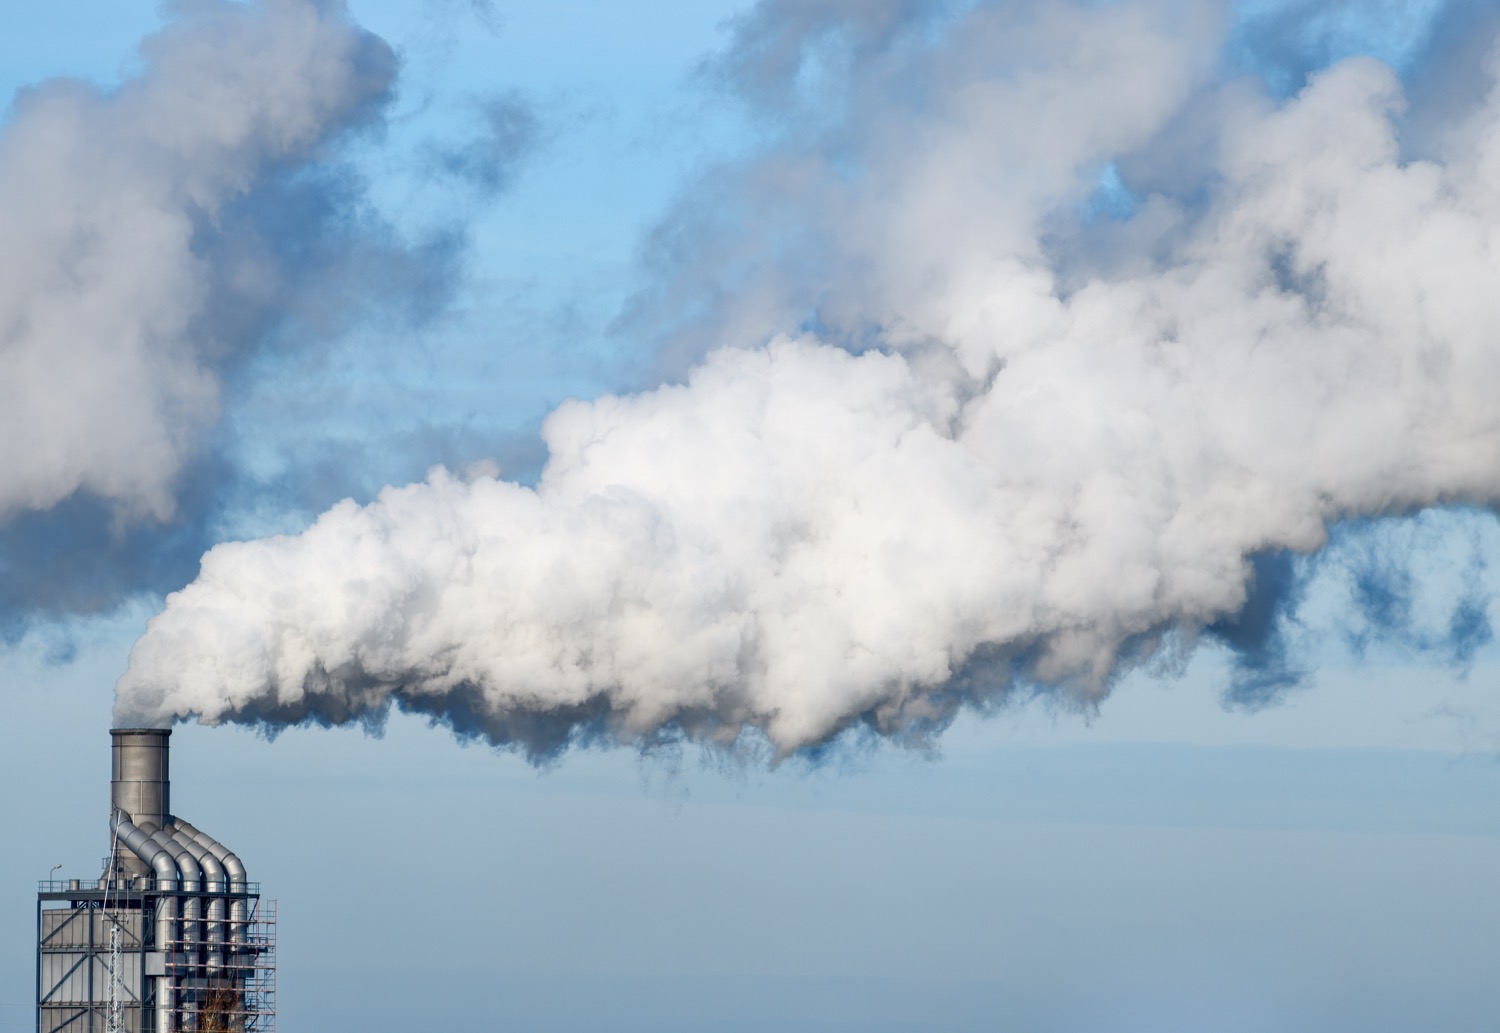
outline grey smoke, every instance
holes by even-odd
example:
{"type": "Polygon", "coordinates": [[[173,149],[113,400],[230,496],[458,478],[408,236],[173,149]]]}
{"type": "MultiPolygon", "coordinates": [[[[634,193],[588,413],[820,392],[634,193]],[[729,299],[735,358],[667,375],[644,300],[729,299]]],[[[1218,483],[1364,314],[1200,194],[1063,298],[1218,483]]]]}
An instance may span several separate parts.
{"type": "Polygon", "coordinates": [[[1209,60],[1221,23],[1175,3],[979,5],[942,30],[881,22],[878,48],[839,50],[845,91],[838,125],[792,131],[760,159],[710,175],[662,235],[681,250],[636,310],[692,368],[681,385],[561,406],[543,428],[550,459],[534,490],[477,469],[385,491],[372,505],[339,504],[302,534],[218,546],[148,627],[116,692],[119,721],[377,721],[392,704],[444,719],[461,731],[540,754],[583,736],[639,744],[671,734],[726,744],[759,733],[781,754],[812,747],[859,723],[892,737],[927,734],[967,705],[998,699],[1017,673],[1085,701],[1102,697],[1120,666],[1208,633],[1270,636],[1253,618],[1253,564],[1320,550],[1334,521],[1500,501],[1500,268],[1500,95],[1491,84],[1440,131],[1436,158],[1406,161],[1395,125],[1404,97],[1393,71],[1370,58],[1339,63],[1282,103],[1240,83],[1216,84],[1209,60]],[[1110,163],[1124,170],[1134,212],[1114,230],[1091,222],[1089,200],[1110,163]],[[1194,139],[1195,187],[1154,189],[1128,170],[1170,170],[1185,133],[1194,139]],[[1110,232],[1107,258],[1083,264],[1076,253],[1110,232]]]}
{"type": "Polygon", "coordinates": [[[372,120],[387,97],[396,65],[387,45],[351,24],[339,4],[272,0],[256,6],[213,2],[186,5],[168,27],[141,44],[141,71],[111,90],[62,78],[20,92],[0,133],[0,439],[8,443],[0,467],[0,521],[27,510],[46,510],[79,493],[107,503],[118,520],[164,520],[173,515],[178,477],[219,415],[223,368],[248,347],[296,296],[292,262],[259,230],[257,202],[274,193],[279,204],[329,197],[327,191],[287,176],[316,159],[333,138],[372,120]]]}
{"type": "MultiPolygon", "coordinates": [[[[435,461],[486,454],[450,439],[356,441],[365,461],[353,464],[327,432],[328,399],[298,411],[284,384],[312,385],[359,328],[389,333],[406,347],[443,315],[460,284],[473,203],[430,206],[399,230],[374,203],[362,162],[412,148],[385,139],[395,100],[396,59],[388,46],[351,23],[340,2],[170,4],[168,29],[146,41],[135,68],[113,87],[56,79],[20,92],[0,129],[0,268],[12,271],[0,289],[0,424],[7,446],[0,454],[0,640],[10,640],[41,620],[108,611],[133,596],[162,594],[194,577],[203,551],[263,513],[291,510],[314,515],[348,493],[371,497],[382,482],[418,476],[435,461]],[[284,472],[241,447],[246,419],[297,427],[295,466],[284,472]]],[[[471,149],[495,170],[510,169],[524,133],[498,139],[493,131],[471,149]]],[[[512,120],[524,127],[527,111],[516,101],[512,120]]]]}

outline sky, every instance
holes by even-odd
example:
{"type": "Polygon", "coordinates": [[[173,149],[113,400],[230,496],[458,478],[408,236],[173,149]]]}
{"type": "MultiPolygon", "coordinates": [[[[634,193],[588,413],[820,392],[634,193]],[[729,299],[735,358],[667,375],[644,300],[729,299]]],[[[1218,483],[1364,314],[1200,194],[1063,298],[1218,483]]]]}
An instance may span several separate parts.
{"type": "MultiPolygon", "coordinates": [[[[110,723],[174,723],[174,809],[236,850],[281,910],[280,1023],[286,1029],[1165,1031],[1488,1029],[1500,997],[1485,963],[1500,945],[1496,608],[1500,450],[1495,237],[1500,221],[1500,20],[1484,3],[1100,2],[422,3],[103,4],[72,0],[0,16],[0,565],[0,769],[6,778],[5,927],[30,930],[33,882],[55,865],[87,878],[104,850],[110,723]]],[[[32,1022],[33,944],[0,942],[0,1030],[32,1022]]]]}

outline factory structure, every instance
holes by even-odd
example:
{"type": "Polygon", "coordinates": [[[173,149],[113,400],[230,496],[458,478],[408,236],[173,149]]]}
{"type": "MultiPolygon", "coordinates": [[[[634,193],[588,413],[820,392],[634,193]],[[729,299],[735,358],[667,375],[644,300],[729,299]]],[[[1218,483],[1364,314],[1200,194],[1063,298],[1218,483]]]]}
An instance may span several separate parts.
{"type": "Polygon", "coordinates": [[[37,900],[37,1033],[271,1033],[275,1027],[275,902],[263,900],[236,853],[170,811],[169,729],[112,729],[112,776],[107,855],[98,878],[42,881],[37,900]]]}

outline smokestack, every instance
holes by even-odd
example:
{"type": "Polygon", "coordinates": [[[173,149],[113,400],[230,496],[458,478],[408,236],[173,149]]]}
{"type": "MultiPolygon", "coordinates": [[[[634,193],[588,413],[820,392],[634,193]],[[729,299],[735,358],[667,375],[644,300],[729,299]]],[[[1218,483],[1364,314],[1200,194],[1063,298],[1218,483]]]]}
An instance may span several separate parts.
{"type": "Polygon", "coordinates": [[[39,1029],[116,1029],[131,1033],[226,1030],[260,1033],[275,1029],[275,905],[262,906],[258,885],[249,881],[245,866],[229,848],[170,812],[169,728],[124,727],[111,729],[111,794],[109,855],[99,878],[42,881],[38,896],[37,1002],[39,1029]]]}
{"type": "MultiPolygon", "coordinates": [[[[117,728],[111,730],[111,799],[112,811],[119,810],[135,825],[165,826],[170,812],[169,741],[171,729],[145,728],[117,728]]],[[[150,875],[152,869],[129,849],[118,853],[122,866],[133,875],[150,875]]]]}

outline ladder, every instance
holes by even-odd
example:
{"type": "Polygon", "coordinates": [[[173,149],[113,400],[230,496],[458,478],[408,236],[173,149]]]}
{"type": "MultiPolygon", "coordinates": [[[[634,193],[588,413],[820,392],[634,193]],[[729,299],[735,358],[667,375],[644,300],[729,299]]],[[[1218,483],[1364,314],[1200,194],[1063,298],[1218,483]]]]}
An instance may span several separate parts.
{"type": "Polygon", "coordinates": [[[108,1009],[106,1033],[123,1033],[123,1000],[121,932],[118,922],[110,920],[110,947],[108,1009]]]}

